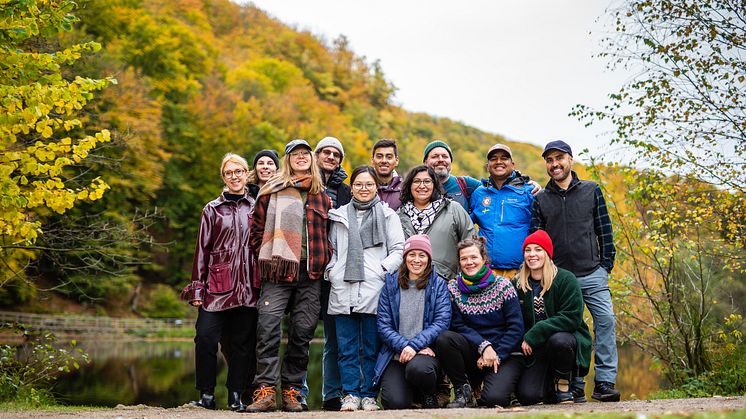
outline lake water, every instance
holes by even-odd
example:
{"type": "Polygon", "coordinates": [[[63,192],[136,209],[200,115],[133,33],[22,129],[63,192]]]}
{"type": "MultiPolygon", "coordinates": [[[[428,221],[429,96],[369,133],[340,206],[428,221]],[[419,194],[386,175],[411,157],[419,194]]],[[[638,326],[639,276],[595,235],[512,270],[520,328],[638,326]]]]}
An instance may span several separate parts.
{"type": "MultiPolygon", "coordinates": [[[[194,387],[194,345],[191,341],[171,342],[125,341],[93,341],[80,343],[90,356],[91,363],[81,366],[80,370],[61,378],[54,391],[63,404],[80,405],[114,406],[118,404],[131,405],[141,404],[166,407],[175,407],[195,399],[198,394],[194,387]]],[[[661,377],[653,370],[651,358],[631,346],[620,347],[620,370],[617,383],[624,399],[635,398],[643,399],[649,394],[659,389],[661,385],[661,377]]],[[[312,409],[319,409],[321,404],[320,398],[322,374],[321,361],[322,343],[312,343],[308,379],[310,387],[309,404],[312,409]]],[[[224,408],[227,398],[225,386],[226,368],[220,360],[216,392],[218,406],[224,408]]],[[[586,390],[590,393],[592,389],[592,377],[587,377],[586,390]]]]}

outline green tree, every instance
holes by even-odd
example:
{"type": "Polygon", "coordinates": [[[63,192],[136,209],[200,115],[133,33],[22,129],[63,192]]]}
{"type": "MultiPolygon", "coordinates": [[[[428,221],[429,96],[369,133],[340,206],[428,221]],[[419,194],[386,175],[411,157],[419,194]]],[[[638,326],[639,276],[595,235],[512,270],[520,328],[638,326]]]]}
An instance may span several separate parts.
{"type": "Polygon", "coordinates": [[[631,164],[646,170],[621,170],[629,190],[625,202],[618,199],[613,204],[622,272],[614,277],[620,288],[616,299],[624,320],[621,330],[636,345],[659,358],[673,384],[692,389],[691,380],[708,383],[706,392],[742,393],[746,387],[743,368],[743,305],[738,297],[743,294],[746,257],[743,253],[746,231],[742,220],[746,219],[746,46],[746,9],[742,0],[632,0],[611,11],[613,32],[603,40],[601,57],[607,60],[609,69],[624,68],[636,75],[609,97],[610,103],[600,110],[578,104],[572,114],[589,124],[604,120],[611,122],[615,128],[612,142],[628,146],[631,164]]]}
{"type": "Polygon", "coordinates": [[[115,82],[112,78],[94,79],[66,73],[65,69],[83,56],[98,51],[101,46],[94,42],[81,43],[59,50],[49,50],[44,41],[59,32],[71,30],[76,19],[71,13],[75,6],[74,1],[64,0],[41,1],[27,0],[0,0],[0,104],[0,230],[2,237],[0,257],[4,264],[0,270],[0,298],[3,293],[2,287],[21,278],[25,261],[34,255],[27,251],[43,231],[43,218],[51,212],[62,214],[81,201],[93,201],[101,198],[108,185],[98,176],[83,184],[78,183],[69,169],[81,163],[98,144],[110,141],[110,133],[106,129],[91,134],[83,130],[83,121],[80,117],[81,109],[94,98],[94,93],[115,82]]]}

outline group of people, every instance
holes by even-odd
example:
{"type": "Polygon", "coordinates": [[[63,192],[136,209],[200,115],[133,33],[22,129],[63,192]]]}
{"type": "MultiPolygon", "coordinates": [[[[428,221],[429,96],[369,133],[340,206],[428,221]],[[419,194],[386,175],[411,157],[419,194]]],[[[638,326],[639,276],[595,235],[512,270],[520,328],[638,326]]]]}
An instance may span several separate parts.
{"type": "Polygon", "coordinates": [[[542,153],[550,179],[545,189],[516,170],[511,149],[502,143],[491,146],[486,155],[486,180],[450,174],[454,155],[448,144],[438,140],[425,146],[422,165],[411,168],[403,179],[396,171],[399,161],[397,141],[383,138],[373,145],[370,164],[355,168],[349,177],[343,167],[344,147],[338,139],[326,136],[314,148],[302,138],[288,142],[282,156],[272,150],[261,150],[251,165],[239,155],[227,153],[220,164],[223,192],[203,208],[191,281],[181,296],[198,309],[195,343],[196,385],[201,397],[192,404],[214,410],[218,348],[227,362],[228,407],[234,411],[274,412],[279,387],[284,411],[307,411],[309,345],[320,317],[324,331],[322,409],[348,411],[411,408],[464,407],[546,403],[585,403],[585,377],[589,370],[593,342],[583,315],[586,304],[593,319],[595,343],[595,383],[592,398],[602,401],[618,401],[615,323],[608,282],[615,256],[611,224],[600,187],[595,182],[579,179],[573,168],[572,148],[562,140],[549,142],[542,153]],[[287,322],[287,347],[280,354],[284,318],[287,322]]]}

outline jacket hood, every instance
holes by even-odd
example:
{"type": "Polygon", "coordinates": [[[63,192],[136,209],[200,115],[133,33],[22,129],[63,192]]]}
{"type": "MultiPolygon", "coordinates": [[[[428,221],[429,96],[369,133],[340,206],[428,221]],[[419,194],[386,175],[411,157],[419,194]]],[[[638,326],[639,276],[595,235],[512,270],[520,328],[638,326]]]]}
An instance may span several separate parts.
{"type": "MultiPolygon", "coordinates": [[[[519,171],[514,169],[513,171],[504,184],[505,185],[516,187],[521,187],[530,181],[530,177],[526,175],[522,175],[519,171]]],[[[495,184],[491,177],[482,180],[483,186],[488,187],[495,187],[495,184]]]]}

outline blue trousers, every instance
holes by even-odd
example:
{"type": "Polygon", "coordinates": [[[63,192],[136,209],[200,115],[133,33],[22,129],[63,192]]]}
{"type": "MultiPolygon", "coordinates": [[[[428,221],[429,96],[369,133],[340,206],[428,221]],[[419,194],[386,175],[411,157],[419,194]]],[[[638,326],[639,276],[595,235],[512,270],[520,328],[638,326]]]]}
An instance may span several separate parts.
{"type": "MultiPolygon", "coordinates": [[[[584,301],[592,317],[593,321],[595,355],[594,359],[595,381],[616,382],[618,359],[615,330],[615,317],[608,282],[608,274],[603,267],[599,267],[597,270],[586,276],[577,278],[580,285],[584,301]]],[[[573,387],[584,387],[583,377],[575,377],[573,387]]]]}
{"type": "Polygon", "coordinates": [[[375,373],[375,365],[380,345],[375,314],[367,314],[353,313],[349,315],[335,315],[338,349],[338,362],[343,391],[345,395],[349,394],[359,397],[376,397],[377,393],[373,385],[373,381],[375,373]]]}

